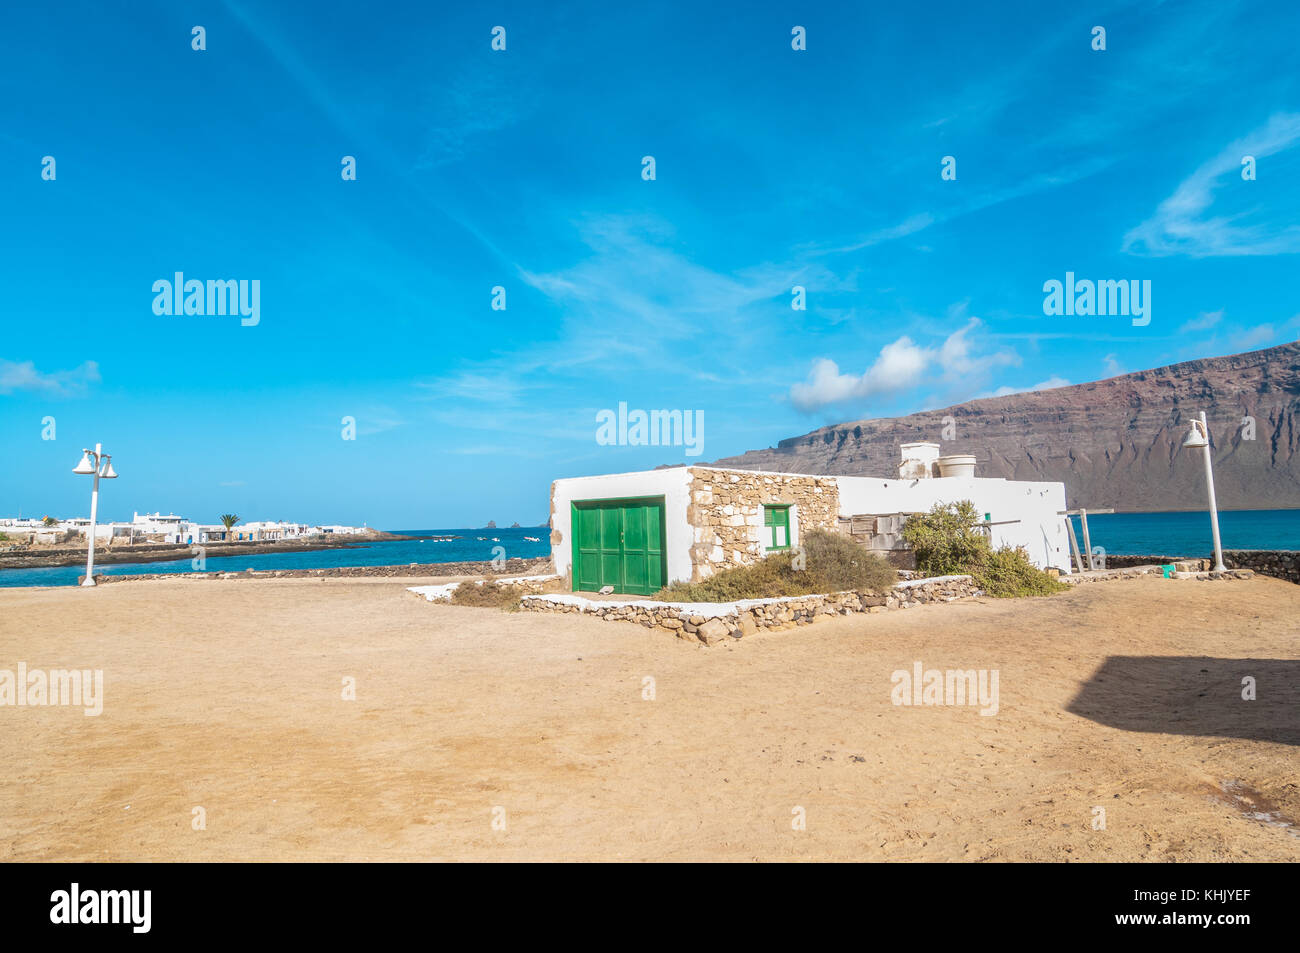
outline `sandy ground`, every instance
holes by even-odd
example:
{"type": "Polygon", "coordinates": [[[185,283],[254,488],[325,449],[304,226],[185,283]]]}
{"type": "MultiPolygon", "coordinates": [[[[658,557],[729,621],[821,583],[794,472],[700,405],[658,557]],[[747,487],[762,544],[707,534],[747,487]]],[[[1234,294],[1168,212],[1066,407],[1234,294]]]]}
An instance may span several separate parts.
{"type": "Polygon", "coordinates": [[[99,668],[105,672],[105,709],[98,718],[68,707],[0,708],[0,858],[21,860],[704,859],[746,860],[1300,860],[1300,837],[1286,821],[1300,816],[1300,587],[1268,578],[1219,583],[1145,579],[1088,585],[1049,600],[986,600],[837,619],[706,648],[631,624],[425,603],[394,580],[150,581],[98,588],[0,589],[0,668],[99,668]],[[971,706],[895,706],[890,673],[926,667],[998,670],[1000,711],[987,717],[971,706]],[[1257,701],[1240,700],[1243,676],[1257,679],[1257,701]],[[344,677],[356,679],[356,701],[342,699],[344,677]],[[193,830],[194,808],[205,810],[206,830],[193,830]],[[1094,830],[1095,808],[1105,808],[1105,830],[1094,830]],[[654,700],[643,698],[646,677],[654,679],[654,700]]]}

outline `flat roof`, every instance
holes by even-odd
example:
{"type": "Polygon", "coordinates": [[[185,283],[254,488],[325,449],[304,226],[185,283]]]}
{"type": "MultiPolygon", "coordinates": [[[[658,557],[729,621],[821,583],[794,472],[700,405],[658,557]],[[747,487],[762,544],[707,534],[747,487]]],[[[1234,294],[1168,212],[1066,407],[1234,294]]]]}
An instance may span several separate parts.
{"type": "Polygon", "coordinates": [[[891,475],[877,476],[854,474],[828,474],[757,470],[686,464],[679,467],[667,467],[659,469],[572,477],[557,478],[553,483],[598,480],[615,478],[661,474],[667,475],[677,471],[695,469],[726,473],[747,474],[765,476],[844,480],[871,480],[889,483],[939,482],[949,480],[970,481],[1007,482],[1040,485],[1055,485],[1063,482],[1050,480],[1012,480],[999,476],[982,476],[918,477],[891,475]]]}
{"type": "Polygon", "coordinates": [[[667,474],[682,470],[700,469],[717,472],[810,478],[819,479],[836,478],[837,475],[758,470],[739,468],[729,468],[695,464],[684,464],[680,466],[658,468],[649,470],[571,477],[558,478],[552,482],[601,479],[626,476],[638,476],[652,474],[667,474]]]}

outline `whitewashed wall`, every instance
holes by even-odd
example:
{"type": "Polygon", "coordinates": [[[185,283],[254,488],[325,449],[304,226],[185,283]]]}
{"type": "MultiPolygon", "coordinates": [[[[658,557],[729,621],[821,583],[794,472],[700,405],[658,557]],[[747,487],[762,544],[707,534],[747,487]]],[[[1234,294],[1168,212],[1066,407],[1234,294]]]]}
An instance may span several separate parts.
{"type": "Polygon", "coordinates": [[[552,546],[555,571],[563,577],[572,567],[572,545],[571,504],[576,501],[605,499],[664,496],[665,500],[664,518],[667,571],[667,582],[690,580],[692,573],[690,549],[694,541],[694,532],[687,519],[687,510],[690,500],[690,472],[685,466],[669,469],[556,480],[552,486],[553,514],[552,529],[561,533],[561,543],[552,546]]]}
{"type": "MultiPolygon", "coordinates": [[[[927,511],[935,504],[970,500],[981,515],[988,513],[993,523],[1012,519],[1020,522],[990,527],[993,546],[1023,546],[1036,566],[1071,571],[1071,556],[1064,520],[1058,513],[1066,509],[1065,486],[1058,482],[1009,481],[999,478],[939,478],[908,480],[837,476],[841,516],[927,511]]],[[[663,470],[563,479],[553,483],[553,529],[561,532],[561,543],[552,547],[556,572],[564,576],[572,567],[571,502],[586,500],[664,496],[665,502],[667,581],[689,580],[692,575],[690,552],[695,532],[686,519],[690,499],[690,471],[684,467],[663,470]]]]}
{"type": "Polygon", "coordinates": [[[1021,522],[991,527],[993,546],[1024,546],[1034,564],[1042,568],[1054,566],[1067,573],[1071,570],[1068,534],[1059,512],[1066,509],[1065,484],[1058,482],[1009,481],[999,478],[937,478],[914,480],[838,477],[841,516],[927,511],[935,504],[970,500],[981,515],[988,513],[994,523],[1005,520],[1017,520],[1021,522]]]}

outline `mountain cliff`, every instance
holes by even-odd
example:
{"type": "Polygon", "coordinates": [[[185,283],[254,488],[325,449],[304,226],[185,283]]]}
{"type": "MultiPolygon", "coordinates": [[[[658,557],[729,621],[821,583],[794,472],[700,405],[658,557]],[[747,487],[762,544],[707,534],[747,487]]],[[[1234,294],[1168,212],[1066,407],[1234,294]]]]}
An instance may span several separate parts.
{"type": "Polygon", "coordinates": [[[900,417],[858,421],[821,428],[766,449],[716,461],[716,466],[838,475],[896,476],[901,443],[925,440],[941,443],[943,454],[972,453],[977,459],[976,475],[1065,482],[1069,506],[1137,511],[1196,509],[1205,507],[1204,469],[1199,451],[1179,451],[1189,420],[1203,410],[1208,414],[1218,503],[1224,509],[1300,508],[1300,342],[1258,351],[1186,362],[1068,387],[974,400],[946,408],[900,417]]]}

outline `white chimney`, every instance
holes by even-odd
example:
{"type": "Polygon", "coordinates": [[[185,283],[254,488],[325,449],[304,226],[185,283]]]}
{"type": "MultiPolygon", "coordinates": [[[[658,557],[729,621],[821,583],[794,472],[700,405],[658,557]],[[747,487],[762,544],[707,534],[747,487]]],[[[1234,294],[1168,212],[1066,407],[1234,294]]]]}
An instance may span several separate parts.
{"type": "Polygon", "coordinates": [[[923,479],[937,476],[937,462],[939,458],[940,447],[939,443],[923,442],[901,444],[901,461],[899,465],[899,479],[923,479]]]}

